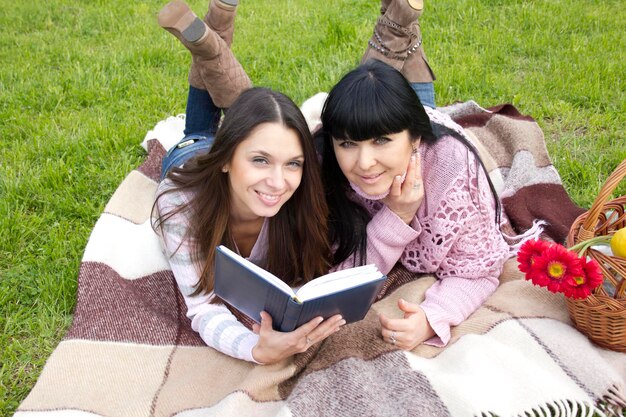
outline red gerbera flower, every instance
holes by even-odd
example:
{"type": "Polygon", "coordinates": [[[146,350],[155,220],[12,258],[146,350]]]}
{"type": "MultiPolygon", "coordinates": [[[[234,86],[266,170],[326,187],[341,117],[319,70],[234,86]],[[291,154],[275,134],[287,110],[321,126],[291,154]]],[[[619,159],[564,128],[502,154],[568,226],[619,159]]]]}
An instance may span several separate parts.
{"type": "Polygon", "coordinates": [[[523,273],[527,274],[531,271],[535,261],[535,258],[541,256],[544,251],[549,247],[550,247],[550,243],[542,240],[527,240],[520,248],[517,256],[518,264],[518,269],[523,273]]]}
{"type": "Polygon", "coordinates": [[[578,299],[582,299],[587,297],[591,294],[592,290],[599,286],[603,280],[603,276],[600,268],[597,262],[593,259],[589,261],[584,257],[583,258],[579,258],[582,274],[569,276],[563,283],[562,292],[568,297],[578,299]]]}
{"type": "Polygon", "coordinates": [[[555,244],[544,250],[541,256],[536,256],[531,269],[527,275],[527,279],[529,279],[536,285],[547,287],[550,292],[557,292],[562,290],[563,282],[570,277],[577,276],[581,276],[583,273],[581,266],[580,261],[576,253],[568,250],[561,245],[555,244]]]}

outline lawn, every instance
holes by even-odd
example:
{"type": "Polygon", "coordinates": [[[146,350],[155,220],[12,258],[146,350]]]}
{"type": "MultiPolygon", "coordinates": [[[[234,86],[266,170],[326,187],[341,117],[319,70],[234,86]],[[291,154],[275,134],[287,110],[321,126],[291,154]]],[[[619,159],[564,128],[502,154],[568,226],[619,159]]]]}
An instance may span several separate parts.
{"type": "MultiPolygon", "coordinates": [[[[140,144],[147,130],[164,117],[184,112],[189,54],[173,37],[158,27],[155,16],[165,1],[49,0],[45,2],[0,2],[0,184],[0,415],[11,415],[33,386],[45,362],[72,322],[78,267],[91,229],[117,185],[145,156],[140,144]]],[[[436,88],[438,105],[472,99],[486,106],[512,102],[521,112],[535,117],[545,132],[548,149],[573,201],[588,208],[604,179],[626,155],[626,12],[621,1],[535,0],[440,0],[429,2],[422,20],[426,51],[438,78],[436,88]]],[[[328,90],[341,75],[358,63],[380,5],[374,0],[241,0],[233,48],[255,84],[283,91],[299,103],[315,93],[328,90]]],[[[189,3],[198,14],[206,11],[206,2],[195,0],[189,3]]],[[[616,192],[626,194],[624,183],[616,192]]]]}

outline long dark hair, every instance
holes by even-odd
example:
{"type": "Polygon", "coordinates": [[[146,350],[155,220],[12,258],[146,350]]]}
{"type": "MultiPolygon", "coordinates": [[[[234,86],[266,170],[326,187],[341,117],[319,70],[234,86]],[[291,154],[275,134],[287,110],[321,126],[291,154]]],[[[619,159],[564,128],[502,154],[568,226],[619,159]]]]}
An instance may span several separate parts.
{"type": "MultiPolygon", "coordinates": [[[[321,116],[322,126],[316,138],[322,147],[322,174],[329,211],[329,238],[334,249],[333,264],[339,264],[353,254],[357,255],[354,259],[355,264],[366,263],[367,238],[366,227],[370,219],[368,212],[361,206],[349,198],[350,189],[348,181],[339,166],[333,149],[333,140],[363,141],[407,130],[411,141],[415,141],[420,138],[424,143],[433,143],[446,134],[452,136],[464,144],[473,152],[483,168],[487,172],[474,147],[462,136],[452,130],[437,124],[431,124],[429,117],[410,85],[401,73],[390,66],[379,61],[372,59],[349,72],[332,88],[324,105],[321,116]]],[[[494,186],[487,175],[492,192],[496,198],[496,212],[498,217],[500,209],[494,186]]],[[[499,216],[495,221],[499,223],[499,216]]]]}
{"type": "Polygon", "coordinates": [[[196,288],[196,293],[212,291],[214,284],[214,259],[216,246],[223,244],[232,249],[236,249],[230,233],[230,192],[228,176],[221,171],[222,167],[230,162],[238,145],[246,139],[257,126],[264,123],[279,123],[297,133],[302,147],[305,160],[301,182],[293,195],[269,221],[267,258],[265,268],[291,285],[298,285],[328,271],[330,252],[327,236],[327,207],[325,201],[319,166],[312,138],[305,120],[297,105],[283,94],[264,88],[257,87],[244,91],[227,111],[216,134],[214,143],[210,151],[192,158],[182,167],[172,169],[167,176],[174,186],[158,196],[156,201],[168,192],[188,192],[191,197],[189,204],[167,213],[159,213],[154,228],[160,227],[173,215],[185,211],[190,223],[185,237],[193,244],[192,260],[202,267],[200,279],[196,288]]]}

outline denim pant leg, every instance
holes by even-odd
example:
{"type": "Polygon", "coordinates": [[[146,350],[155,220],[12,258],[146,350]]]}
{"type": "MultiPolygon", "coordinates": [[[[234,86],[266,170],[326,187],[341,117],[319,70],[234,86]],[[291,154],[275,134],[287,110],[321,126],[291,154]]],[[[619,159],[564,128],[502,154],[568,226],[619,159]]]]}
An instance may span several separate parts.
{"type": "Polygon", "coordinates": [[[163,179],[172,168],[183,165],[186,161],[199,153],[208,152],[212,146],[222,110],[215,105],[207,91],[190,86],[188,96],[186,112],[186,120],[184,133],[185,137],[175,146],[169,150],[163,160],[162,165],[161,179],[163,179]]]}
{"type": "Polygon", "coordinates": [[[436,108],[435,103],[435,97],[434,84],[431,82],[426,82],[424,83],[411,83],[411,86],[417,95],[421,102],[423,106],[427,106],[431,108],[436,108]]]}
{"type": "Polygon", "coordinates": [[[163,159],[160,179],[163,180],[167,174],[172,168],[181,166],[189,159],[201,153],[205,153],[210,150],[214,140],[214,136],[196,135],[195,134],[186,136],[175,146],[170,149],[163,159]]]}
{"type": "Polygon", "coordinates": [[[214,136],[216,132],[222,109],[218,108],[213,102],[208,92],[194,87],[190,85],[186,109],[186,120],[184,133],[186,136],[196,134],[207,136],[214,136]]]}

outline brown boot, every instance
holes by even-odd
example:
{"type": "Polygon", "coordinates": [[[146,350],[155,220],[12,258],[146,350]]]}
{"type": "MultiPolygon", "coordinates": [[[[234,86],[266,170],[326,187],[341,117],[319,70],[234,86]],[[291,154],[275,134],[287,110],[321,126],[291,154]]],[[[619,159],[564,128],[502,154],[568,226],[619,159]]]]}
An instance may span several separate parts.
{"type": "Polygon", "coordinates": [[[239,0],[210,0],[209,9],[204,19],[205,23],[223,39],[229,48],[233,42],[234,22],[236,15],[236,11],[239,0]]]}
{"type": "Polygon", "coordinates": [[[431,82],[435,80],[435,76],[427,61],[423,48],[421,32],[419,22],[415,22],[411,30],[418,34],[419,38],[419,47],[415,50],[409,53],[401,70],[402,73],[410,83],[422,82],[431,82]]]}
{"type": "Polygon", "coordinates": [[[409,6],[408,0],[396,0],[384,1],[381,1],[381,12],[384,8],[385,13],[379,17],[375,26],[374,32],[361,62],[366,62],[368,59],[375,58],[384,62],[392,66],[398,70],[401,70],[408,55],[416,50],[420,45],[420,40],[417,33],[411,30],[411,24],[417,21],[419,13],[418,11],[409,6]]]}
{"type": "Polygon", "coordinates": [[[166,5],[161,11],[158,16],[159,25],[177,37],[192,54],[193,64],[202,81],[199,87],[190,82],[193,87],[207,90],[213,100],[215,105],[221,108],[228,108],[243,90],[251,87],[251,81],[222,38],[212,30],[190,10],[188,6],[181,0],[174,0],[166,5]]]}
{"type": "Polygon", "coordinates": [[[422,47],[422,41],[418,18],[422,14],[423,0],[381,0],[381,11],[383,15],[379,17],[367,50],[362,60],[364,62],[371,58],[376,58],[388,64],[401,71],[410,82],[424,82],[431,81],[435,78],[426,62],[422,47]]]}
{"type": "MultiPolygon", "coordinates": [[[[205,23],[224,40],[229,48],[232,44],[234,29],[234,22],[238,0],[210,0],[208,11],[203,19],[205,23]]],[[[203,81],[199,71],[196,58],[192,57],[192,62],[189,73],[189,82],[191,86],[203,85],[203,81]]]]}
{"type": "MultiPolygon", "coordinates": [[[[194,39],[198,42],[204,33],[204,29],[201,23],[197,21],[197,16],[190,10],[186,4],[181,1],[172,1],[164,6],[158,15],[158,21],[159,25],[167,30],[175,36],[187,47],[193,43],[187,39],[194,39]],[[179,29],[173,30],[174,26],[178,27],[181,26],[188,29],[191,25],[195,28],[195,32],[190,30],[185,38],[179,29]]],[[[198,60],[192,51],[192,63],[188,79],[190,85],[199,89],[206,90],[204,83],[197,69],[196,61],[198,60]]]]}
{"type": "MultiPolygon", "coordinates": [[[[431,82],[435,80],[435,76],[426,59],[426,56],[424,52],[420,25],[419,20],[415,20],[411,25],[411,32],[416,33],[420,43],[418,48],[414,51],[409,53],[402,69],[401,72],[410,83],[423,82],[431,82]]],[[[409,6],[417,11],[418,18],[422,14],[424,6],[423,0],[407,0],[409,6]]]]}

